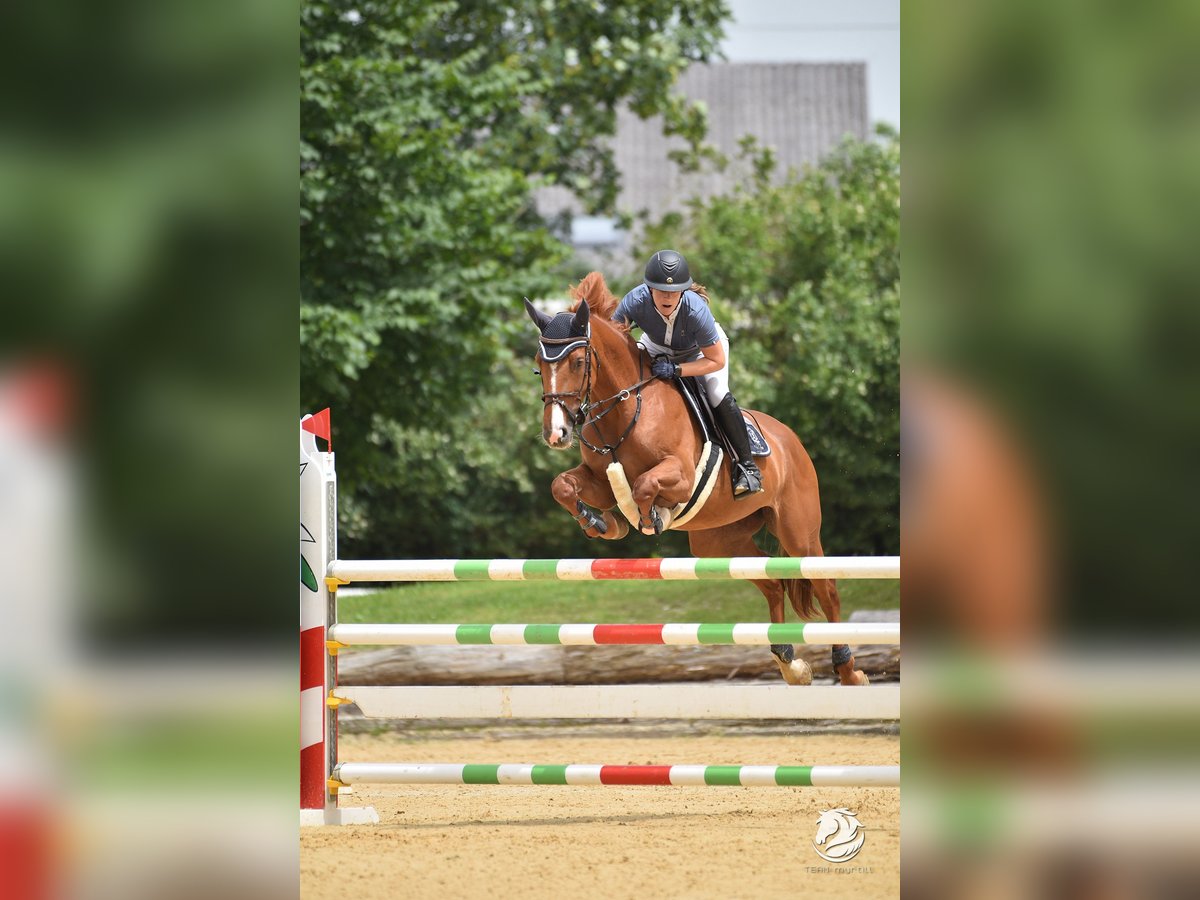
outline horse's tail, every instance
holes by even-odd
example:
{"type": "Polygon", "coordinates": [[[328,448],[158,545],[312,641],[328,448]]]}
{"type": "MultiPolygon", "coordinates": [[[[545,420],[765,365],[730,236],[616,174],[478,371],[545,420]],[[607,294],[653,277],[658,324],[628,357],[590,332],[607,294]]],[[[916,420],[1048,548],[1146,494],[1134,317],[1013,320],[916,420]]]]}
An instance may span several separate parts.
{"type": "Polygon", "coordinates": [[[793,607],[804,620],[815,618],[815,611],[813,603],[814,591],[812,581],[808,579],[784,579],[783,584],[793,607]]]}

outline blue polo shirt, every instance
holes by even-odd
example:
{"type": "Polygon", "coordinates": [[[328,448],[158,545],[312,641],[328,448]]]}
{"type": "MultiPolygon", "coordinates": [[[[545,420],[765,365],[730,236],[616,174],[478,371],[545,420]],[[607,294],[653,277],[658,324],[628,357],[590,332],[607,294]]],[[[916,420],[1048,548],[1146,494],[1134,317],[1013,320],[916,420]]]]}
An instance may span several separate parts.
{"type": "Polygon", "coordinates": [[[672,355],[680,358],[695,355],[700,349],[717,343],[720,339],[716,322],[706,302],[696,293],[689,290],[684,292],[677,309],[673,333],[669,345],[665,340],[667,324],[654,305],[650,289],[644,283],[630,291],[622,300],[612,317],[615,321],[628,322],[638,326],[650,340],[661,346],[670,347],[672,355]]]}

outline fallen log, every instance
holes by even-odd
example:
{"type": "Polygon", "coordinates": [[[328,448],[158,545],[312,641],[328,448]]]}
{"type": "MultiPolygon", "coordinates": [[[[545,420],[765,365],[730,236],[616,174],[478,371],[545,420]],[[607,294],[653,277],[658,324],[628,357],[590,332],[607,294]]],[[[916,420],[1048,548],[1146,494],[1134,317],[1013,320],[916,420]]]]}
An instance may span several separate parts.
{"type": "MultiPolygon", "coordinates": [[[[643,646],[480,645],[476,646],[401,646],[367,650],[343,650],[339,657],[339,682],[346,684],[378,685],[533,684],[606,684],[751,679],[776,680],[780,675],[766,646],[643,646]]],[[[875,681],[899,680],[900,647],[894,644],[853,647],[857,665],[875,681]]],[[[833,676],[830,647],[799,645],[795,653],[809,662],[817,678],[833,676]]]]}

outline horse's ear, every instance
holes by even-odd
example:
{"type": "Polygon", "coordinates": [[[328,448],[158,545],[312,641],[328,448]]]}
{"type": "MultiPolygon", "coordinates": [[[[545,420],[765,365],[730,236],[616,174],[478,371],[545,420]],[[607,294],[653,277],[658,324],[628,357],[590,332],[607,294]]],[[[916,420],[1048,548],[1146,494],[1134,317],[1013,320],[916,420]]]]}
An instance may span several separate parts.
{"type": "Polygon", "coordinates": [[[524,302],[527,313],[531,319],[538,328],[540,332],[544,332],[547,325],[552,321],[552,317],[537,310],[528,298],[524,298],[524,302]]]}
{"type": "Polygon", "coordinates": [[[572,334],[586,334],[590,316],[590,309],[586,300],[581,299],[578,306],[572,321],[572,334]]]}

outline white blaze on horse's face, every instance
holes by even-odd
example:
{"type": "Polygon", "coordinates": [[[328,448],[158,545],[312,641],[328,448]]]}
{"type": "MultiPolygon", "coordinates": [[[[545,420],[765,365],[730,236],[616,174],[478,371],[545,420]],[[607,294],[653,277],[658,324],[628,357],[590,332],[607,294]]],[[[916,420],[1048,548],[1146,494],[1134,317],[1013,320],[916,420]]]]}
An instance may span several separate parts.
{"type": "MultiPolygon", "coordinates": [[[[548,406],[550,422],[544,428],[545,437],[547,444],[553,447],[561,444],[565,445],[570,438],[570,429],[562,406],[556,402],[548,406]]],[[[556,363],[549,366],[549,393],[558,393],[558,379],[560,364],[556,363]]]]}
{"type": "Polygon", "coordinates": [[[543,439],[548,446],[554,449],[570,449],[574,443],[572,416],[577,416],[586,384],[586,348],[580,348],[558,362],[540,362],[545,396],[557,395],[557,401],[545,402],[543,420],[543,439]]]}

